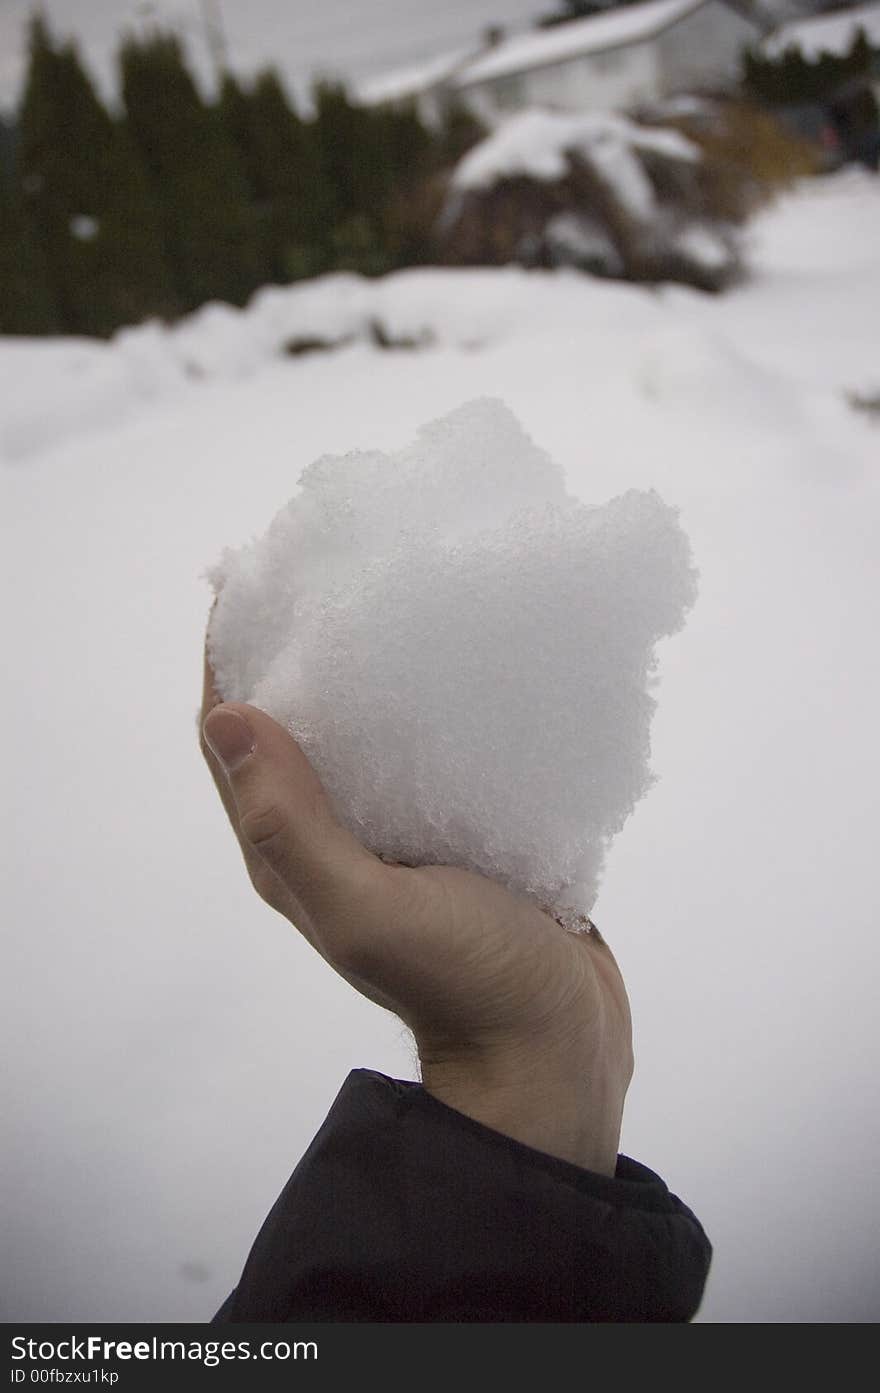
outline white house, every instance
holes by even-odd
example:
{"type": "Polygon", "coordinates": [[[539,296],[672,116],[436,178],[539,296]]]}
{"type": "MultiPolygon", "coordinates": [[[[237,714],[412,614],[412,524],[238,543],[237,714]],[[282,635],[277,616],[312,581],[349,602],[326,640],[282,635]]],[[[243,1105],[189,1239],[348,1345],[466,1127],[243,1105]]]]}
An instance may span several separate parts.
{"type": "Polygon", "coordinates": [[[743,47],[758,42],[767,27],[738,8],[733,0],[648,0],[608,12],[503,38],[474,54],[458,53],[435,61],[432,67],[392,76],[362,93],[367,101],[415,100],[423,117],[430,122],[451,99],[457,99],[490,125],[518,108],[539,107],[567,111],[618,109],[683,91],[724,86],[737,76],[743,47]]]}

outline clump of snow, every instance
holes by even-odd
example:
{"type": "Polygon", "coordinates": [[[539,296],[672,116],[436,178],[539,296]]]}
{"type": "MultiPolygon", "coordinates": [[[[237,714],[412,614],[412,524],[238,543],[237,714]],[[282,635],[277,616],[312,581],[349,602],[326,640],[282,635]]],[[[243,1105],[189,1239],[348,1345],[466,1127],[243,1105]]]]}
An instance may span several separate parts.
{"type": "Polygon", "coordinates": [[[656,202],[653,186],[631,143],[619,133],[607,129],[599,132],[581,149],[604,184],[614,191],[618,202],[633,218],[647,223],[654,215],[656,202]]]}
{"type": "Polygon", "coordinates": [[[718,230],[703,225],[693,224],[681,230],[675,242],[676,249],[683,255],[710,270],[715,270],[728,267],[733,259],[733,254],[728,243],[718,230]]]}
{"type": "Polygon", "coordinates": [[[506,121],[470,151],[457,166],[452,185],[458,190],[485,189],[504,179],[523,176],[549,182],[564,178],[569,170],[570,156],[574,154],[597,166],[626,196],[625,201],[644,205],[646,178],[634,152],[649,151],[671,159],[695,164],[701,157],[698,147],[677,131],[647,128],[618,114],[606,113],[566,114],[530,108],[506,121]]]}
{"type": "Polygon", "coordinates": [[[100,223],[91,215],[79,214],[71,218],[69,225],[70,234],[76,239],[82,241],[91,241],[97,236],[100,229],[100,223]]]}
{"type": "Polygon", "coordinates": [[[320,458],[302,473],[300,492],[276,516],[264,537],[225,555],[209,574],[218,598],[209,631],[209,652],[221,696],[263,708],[292,732],[316,767],[343,820],[373,852],[407,864],[452,864],[490,875],[552,910],[571,928],[592,907],[607,846],[651,784],[649,728],[655,703],[650,691],[654,644],[681,626],[697,587],[687,540],[672,509],[653,491],[630,491],[602,506],[590,507],[567,494],[561,469],[530,440],[502,402],[483,398],[421,428],[415,443],[398,454],[362,453],[320,458]]]}
{"type": "Polygon", "coordinates": [[[584,213],[566,211],[557,214],[549,220],[544,229],[544,240],[554,264],[574,264],[597,267],[609,275],[620,275],[624,269],[620,255],[609,235],[597,220],[584,213]]]}

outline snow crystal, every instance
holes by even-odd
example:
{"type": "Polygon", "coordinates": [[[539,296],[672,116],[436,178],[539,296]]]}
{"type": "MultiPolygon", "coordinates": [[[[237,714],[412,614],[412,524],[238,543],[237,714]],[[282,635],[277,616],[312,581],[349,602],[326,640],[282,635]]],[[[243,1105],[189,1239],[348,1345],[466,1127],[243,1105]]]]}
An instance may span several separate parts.
{"type": "Polygon", "coordinates": [[[688,543],[674,511],[654,492],[630,491],[601,506],[587,506],[566,492],[561,468],[532,443],[503,402],[474,401],[422,428],[415,443],[396,455],[368,452],[321,458],[303,471],[300,492],[278,513],[264,537],[224,556],[208,574],[218,597],[209,632],[209,654],[222,698],[254,704],[291,730],[318,771],[342,819],[371,850],[397,862],[451,864],[484,873],[535,899],[572,927],[592,907],[607,846],[653,780],[648,765],[654,643],[680,627],[696,593],[688,543]]]}

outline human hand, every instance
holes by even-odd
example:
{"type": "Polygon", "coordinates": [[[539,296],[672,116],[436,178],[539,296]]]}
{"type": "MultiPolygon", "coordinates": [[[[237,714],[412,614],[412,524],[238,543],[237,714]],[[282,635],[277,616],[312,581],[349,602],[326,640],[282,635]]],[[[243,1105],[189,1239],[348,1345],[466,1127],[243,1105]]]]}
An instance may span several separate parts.
{"type": "Polygon", "coordinates": [[[251,881],[262,899],[287,918],[337,972],[365,996],[396,1014],[414,1032],[425,1089],[447,1105],[534,1148],[604,1175],[614,1175],[624,1099],[633,1069],[630,1010],[624,985],[611,949],[594,934],[570,934],[533,903],[487,878],[454,867],[389,865],[366,850],[339,821],[317,775],[292,737],[263,711],[241,703],[221,703],[206,654],[201,718],[201,747],[241,849],[251,881]]]}

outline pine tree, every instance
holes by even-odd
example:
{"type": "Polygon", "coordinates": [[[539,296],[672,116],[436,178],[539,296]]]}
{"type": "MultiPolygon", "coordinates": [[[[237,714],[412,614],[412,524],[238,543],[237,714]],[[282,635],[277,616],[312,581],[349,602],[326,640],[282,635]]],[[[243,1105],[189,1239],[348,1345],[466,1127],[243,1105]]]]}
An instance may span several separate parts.
{"type": "Polygon", "coordinates": [[[0,116],[0,176],[4,176],[8,179],[12,178],[16,137],[13,126],[0,116]]]}
{"type": "Polygon", "coordinates": [[[57,332],[60,326],[49,286],[46,268],[34,238],[29,236],[15,184],[15,139],[12,129],[0,121],[0,334],[43,335],[57,332]]]}
{"type": "Polygon", "coordinates": [[[332,193],[323,177],[313,127],[299,118],[274,70],[268,69],[259,74],[252,90],[246,93],[234,77],[227,73],[222,85],[219,104],[224,125],[239,150],[250,192],[266,279],[283,283],[325,269],[327,262],[327,231],[332,205],[332,193]]]}
{"type": "Polygon", "coordinates": [[[223,74],[217,100],[218,114],[226,136],[236,148],[243,176],[247,183],[249,200],[256,197],[253,173],[252,145],[250,127],[250,111],[248,97],[236,76],[228,71],[223,74]]]}
{"type": "Polygon", "coordinates": [[[178,40],[172,35],[157,33],[144,41],[128,40],[119,54],[128,131],[148,171],[161,220],[167,254],[180,304],[188,311],[214,298],[241,305],[261,280],[258,250],[248,209],[248,190],[238,153],[217,110],[202,100],[188,69],[178,40]]]}
{"type": "Polygon", "coordinates": [[[399,224],[398,209],[437,164],[437,145],[414,111],[364,107],[351,103],[343,86],[319,82],[314,91],[315,118],[314,129],[323,177],[332,192],[331,212],[334,266],[378,275],[400,264],[405,257],[404,245],[393,229],[399,224]]]}
{"type": "Polygon", "coordinates": [[[743,78],[744,86],[761,99],[775,105],[790,105],[820,103],[831,100],[852,79],[869,77],[877,50],[872,50],[864,30],[859,28],[849,51],[846,55],[823,52],[813,61],[796,46],[789,46],[780,58],[766,58],[757,52],[748,49],[744,55],[743,78]]]}
{"type": "Polygon", "coordinates": [[[32,25],[30,65],[18,122],[17,185],[21,192],[25,223],[44,261],[63,332],[108,336],[118,326],[173,309],[172,292],[165,263],[159,225],[144,172],[125,133],[101,104],[72,42],[56,50],[44,23],[38,19],[32,25]]]}
{"type": "Polygon", "coordinates": [[[435,138],[435,156],[439,168],[447,168],[456,165],[464,154],[488,134],[488,130],[466,106],[455,101],[449,105],[443,114],[442,124],[435,138]]]}
{"type": "Polygon", "coordinates": [[[313,94],[315,113],[313,128],[322,176],[331,192],[330,220],[336,228],[359,216],[373,217],[387,193],[388,171],[379,168],[374,158],[369,116],[349,101],[343,85],[320,81],[315,86],[313,94]]]}

